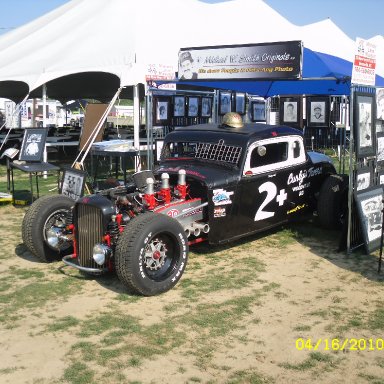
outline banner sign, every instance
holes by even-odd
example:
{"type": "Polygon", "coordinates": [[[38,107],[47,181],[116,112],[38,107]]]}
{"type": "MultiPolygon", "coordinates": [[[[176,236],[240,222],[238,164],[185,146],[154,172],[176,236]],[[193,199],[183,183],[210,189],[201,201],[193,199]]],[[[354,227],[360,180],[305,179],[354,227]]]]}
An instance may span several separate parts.
{"type": "Polygon", "coordinates": [[[16,105],[14,102],[10,101],[5,101],[5,116],[6,124],[7,128],[14,127],[18,126],[17,125],[16,106],[16,105]]]}
{"type": "Polygon", "coordinates": [[[360,38],[356,38],[356,48],[353,65],[352,74],[352,78],[351,83],[363,85],[375,86],[376,56],[376,45],[369,42],[369,41],[360,38]]]}
{"type": "Polygon", "coordinates": [[[174,66],[170,65],[162,64],[148,64],[145,77],[147,84],[151,84],[151,86],[161,89],[165,89],[176,90],[176,85],[171,83],[169,84],[163,84],[157,87],[156,80],[175,80],[175,70],[174,66]]]}
{"type": "Polygon", "coordinates": [[[302,56],[303,46],[301,41],[290,41],[285,42],[253,44],[210,47],[182,48],[179,52],[179,61],[178,76],[179,80],[227,80],[250,79],[275,80],[300,79],[302,75],[302,56]]]}

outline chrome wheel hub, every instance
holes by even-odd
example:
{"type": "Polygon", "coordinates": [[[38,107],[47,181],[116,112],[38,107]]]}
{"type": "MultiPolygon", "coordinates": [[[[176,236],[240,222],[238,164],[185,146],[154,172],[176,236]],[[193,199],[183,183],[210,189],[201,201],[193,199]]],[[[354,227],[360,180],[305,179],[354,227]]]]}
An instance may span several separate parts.
{"type": "Polygon", "coordinates": [[[165,243],[158,239],[155,239],[148,244],[145,250],[145,258],[144,262],[147,268],[151,270],[159,270],[164,265],[166,258],[166,253],[167,251],[165,243]]]}

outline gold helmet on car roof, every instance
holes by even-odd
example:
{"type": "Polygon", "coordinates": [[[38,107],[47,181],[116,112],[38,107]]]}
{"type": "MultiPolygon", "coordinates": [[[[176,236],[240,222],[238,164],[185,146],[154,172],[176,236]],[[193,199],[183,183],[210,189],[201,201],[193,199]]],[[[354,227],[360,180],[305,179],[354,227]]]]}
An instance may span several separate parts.
{"type": "Polygon", "coordinates": [[[242,128],[244,124],[243,123],[242,118],[240,114],[235,112],[229,112],[225,114],[222,121],[222,125],[236,128],[242,128]]]}

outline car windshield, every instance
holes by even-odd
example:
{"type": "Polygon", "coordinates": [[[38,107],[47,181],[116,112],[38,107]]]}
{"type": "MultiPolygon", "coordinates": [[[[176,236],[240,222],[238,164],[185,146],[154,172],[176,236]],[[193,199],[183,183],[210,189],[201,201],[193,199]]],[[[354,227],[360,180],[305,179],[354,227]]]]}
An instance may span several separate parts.
{"type": "Polygon", "coordinates": [[[242,148],[238,146],[225,145],[221,139],[218,143],[188,142],[169,142],[163,147],[162,156],[161,156],[163,160],[170,159],[178,159],[182,158],[184,159],[188,158],[193,159],[210,160],[234,165],[238,165],[242,151],[242,148]]]}

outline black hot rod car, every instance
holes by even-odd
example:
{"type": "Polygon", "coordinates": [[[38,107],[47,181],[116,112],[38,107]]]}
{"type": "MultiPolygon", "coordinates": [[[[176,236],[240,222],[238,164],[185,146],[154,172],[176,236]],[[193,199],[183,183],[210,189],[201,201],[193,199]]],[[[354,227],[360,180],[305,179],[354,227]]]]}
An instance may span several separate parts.
{"type": "Polygon", "coordinates": [[[187,265],[189,246],[204,241],[214,244],[225,243],[316,212],[321,223],[328,227],[336,225],[342,218],[341,202],[346,183],[336,172],[329,157],[319,153],[306,152],[301,131],[289,127],[260,124],[246,124],[235,128],[227,125],[206,124],[177,129],[166,136],[159,166],[154,172],[148,170],[135,173],[126,185],[110,188],[74,201],[63,195],[45,196],[35,201],[26,213],[22,226],[23,241],[32,253],[42,261],[49,261],[61,257],[65,264],[75,267],[88,274],[99,274],[114,269],[122,283],[132,291],[145,295],[154,295],[169,290],[178,282],[187,265]]]}

